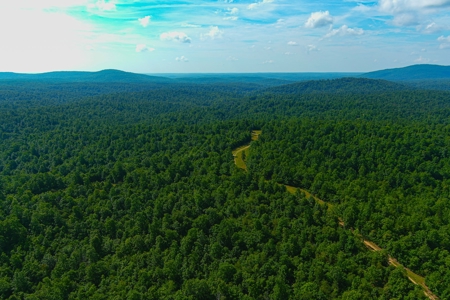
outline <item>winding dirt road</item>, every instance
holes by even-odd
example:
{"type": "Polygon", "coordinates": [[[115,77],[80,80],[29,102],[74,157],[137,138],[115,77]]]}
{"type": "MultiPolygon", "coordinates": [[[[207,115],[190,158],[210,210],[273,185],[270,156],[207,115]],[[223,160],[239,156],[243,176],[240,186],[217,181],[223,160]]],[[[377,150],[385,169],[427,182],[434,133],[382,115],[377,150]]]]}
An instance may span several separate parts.
{"type": "MultiPolygon", "coordinates": [[[[436,295],[432,293],[425,283],[425,278],[413,272],[409,269],[400,264],[397,260],[389,255],[388,260],[389,264],[393,266],[405,269],[408,279],[415,284],[420,286],[423,290],[425,295],[432,300],[440,300],[436,295]]],[[[232,151],[234,157],[234,161],[237,166],[243,170],[247,171],[246,165],[242,155],[244,152],[250,148],[251,144],[247,144],[249,145],[242,146],[232,151]]],[[[296,187],[285,185],[287,191],[293,194],[298,190],[304,193],[308,197],[313,197],[318,203],[327,205],[328,207],[332,207],[332,204],[326,202],[313,195],[309,192],[303,189],[296,187]]],[[[365,246],[372,251],[382,251],[383,249],[376,244],[370,241],[364,239],[362,236],[358,235],[361,239],[365,246]]],[[[252,142],[258,139],[262,131],[252,131],[252,142]]],[[[344,221],[339,217],[339,226],[345,227],[344,221]]],[[[356,234],[351,228],[350,230],[355,234],[356,234]]]]}

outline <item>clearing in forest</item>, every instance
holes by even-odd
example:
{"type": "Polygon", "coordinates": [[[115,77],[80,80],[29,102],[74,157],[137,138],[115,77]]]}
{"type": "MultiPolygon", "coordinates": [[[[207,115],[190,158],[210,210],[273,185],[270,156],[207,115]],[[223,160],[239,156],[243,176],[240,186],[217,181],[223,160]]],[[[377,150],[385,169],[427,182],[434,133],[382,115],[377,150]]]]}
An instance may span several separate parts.
{"type": "MultiPolygon", "coordinates": [[[[249,149],[250,148],[250,144],[248,145],[242,146],[232,151],[233,157],[234,157],[234,161],[237,166],[242,169],[247,170],[247,167],[245,163],[245,158],[248,154],[249,154],[248,148],[249,149]],[[245,157],[244,158],[244,153],[245,155],[245,157]]],[[[261,130],[253,130],[251,133],[251,140],[254,141],[258,140],[259,136],[262,132],[261,130]]]]}

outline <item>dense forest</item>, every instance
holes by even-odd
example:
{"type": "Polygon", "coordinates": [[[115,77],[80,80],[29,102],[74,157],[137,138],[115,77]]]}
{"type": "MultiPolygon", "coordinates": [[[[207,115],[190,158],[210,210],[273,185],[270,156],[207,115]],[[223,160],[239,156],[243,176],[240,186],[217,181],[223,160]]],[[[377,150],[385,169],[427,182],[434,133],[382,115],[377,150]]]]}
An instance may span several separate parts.
{"type": "Polygon", "coordinates": [[[396,299],[426,299],[422,289],[407,279],[404,269],[388,265],[388,255],[425,277],[427,286],[442,299],[450,299],[450,137],[450,92],[422,90],[401,84],[378,80],[344,78],[274,86],[264,80],[248,82],[185,80],[181,83],[161,82],[73,82],[7,80],[0,81],[0,299],[396,299]],[[232,149],[251,143],[251,147],[246,157],[247,173],[233,163],[232,149]],[[283,184],[304,188],[333,205],[331,209],[300,192],[289,194],[283,184]],[[376,242],[386,251],[371,252],[362,244],[361,235],[376,242]],[[263,130],[260,139],[251,142],[251,130],[263,130]]]}

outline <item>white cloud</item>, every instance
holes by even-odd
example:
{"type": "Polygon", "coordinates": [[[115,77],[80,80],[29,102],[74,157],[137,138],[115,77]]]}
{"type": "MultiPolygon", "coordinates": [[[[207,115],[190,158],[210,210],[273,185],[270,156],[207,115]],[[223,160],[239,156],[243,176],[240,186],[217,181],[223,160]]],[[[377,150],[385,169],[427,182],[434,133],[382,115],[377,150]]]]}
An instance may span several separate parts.
{"type": "Polygon", "coordinates": [[[136,48],[135,51],[137,52],[141,52],[146,51],[144,50],[148,47],[144,44],[139,44],[135,46],[137,47],[136,48]]]}
{"type": "Polygon", "coordinates": [[[211,26],[209,32],[204,35],[201,36],[202,39],[210,38],[212,39],[221,38],[223,33],[224,32],[220,30],[218,26],[211,26]]]}
{"type": "Polygon", "coordinates": [[[439,47],[441,49],[445,49],[450,48],[450,35],[446,37],[444,36],[440,36],[437,40],[441,43],[439,47]]]}
{"type": "Polygon", "coordinates": [[[443,8],[450,7],[450,0],[379,0],[379,8],[383,11],[393,13],[391,14],[413,11],[419,11],[425,9],[431,9],[429,10],[439,9],[443,8]]]}
{"type": "Polygon", "coordinates": [[[183,43],[189,43],[191,42],[191,38],[187,36],[184,32],[165,32],[160,35],[160,39],[164,41],[175,41],[183,43]]]}
{"type": "Polygon", "coordinates": [[[247,8],[250,10],[252,10],[258,7],[259,6],[266,4],[272,3],[275,1],[273,0],[264,0],[260,2],[256,2],[248,5],[247,8]]]}
{"type": "Polygon", "coordinates": [[[429,63],[430,61],[430,59],[426,58],[424,58],[421,56],[413,61],[416,63],[421,63],[419,64],[429,63]]]}
{"type": "Polygon", "coordinates": [[[155,49],[150,47],[148,47],[144,44],[137,44],[136,47],[136,52],[140,53],[141,52],[151,52],[155,51],[155,49]]]}
{"type": "Polygon", "coordinates": [[[298,46],[298,43],[294,41],[289,41],[287,44],[290,46],[298,46]]]}
{"type": "Polygon", "coordinates": [[[443,30],[444,29],[443,27],[438,25],[434,22],[431,23],[425,26],[418,26],[417,29],[419,31],[421,31],[425,33],[435,33],[443,30]]]}
{"type": "Polygon", "coordinates": [[[138,20],[141,26],[145,28],[146,27],[150,24],[151,20],[151,16],[146,16],[143,18],[139,18],[138,20]]]}
{"type": "Polygon", "coordinates": [[[180,25],[182,26],[180,27],[189,28],[199,28],[202,26],[200,25],[185,23],[184,23],[180,25]]]}
{"type": "Polygon", "coordinates": [[[111,2],[107,2],[104,0],[99,0],[94,4],[88,4],[87,7],[91,9],[95,9],[95,8],[101,11],[114,11],[116,10],[116,6],[115,4],[111,2]]]}
{"type": "Polygon", "coordinates": [[[346,25],[344,25],[337,29],[333,29],[324,36],[324,38],[329,38],[337,35],[341,36],[358,35],[362,35],[364,34],[364,30],[360,28],[350,28],[346,25]]]}
{"type": "Polygon", "coordinates": [[[228,8],[228,12],[225,14],[229,16],[222,18],[225,20],[234,21],[238,20],[239,9],[235,7],[233,8],[228,8]]]}
{"type": "Polygon", "coordinates": [[[450,43],[450,36],[444,37],[445,36],[440,36],[438,39],[439,42],[446,42],[450,43]]]}
{"type": "Polygon", "coordinates": [[[435,28],[438,27],[435,22],[433,22],[431,23],[426,26],[425,30],[429,30],[434,31],[435,28]]]}
{"type": "Polygon", "coordinates": [[[229,13],[229,14],[234,15],[238,14],[239,13],[239,9],[235,7],[231,9],[228,9],[229,13]]]}
{"type": "Polygon", "coordinates": [[[272,60],[269,60],[262,62],[262,64],[272,64],[275,62],[272,60]]]}
{"type": "Polygon", "coordinates": [[[352,11],[356,12],[365,13],[369,12],[373,10],[373,7],[371,6],[365,5],[361,3],[358,3],[357,6],[352,9],[352,11]]]}
{"type": "Polygon", "coordinates": [[[421,21],[424,15],[438,12],[450,7],[450,0],[378,0],[378,10],[386,14],[394,17],[392,23],[397,26],[405,26],[418,25],[421,21]]]}
{"type": "Polygon", "coordinates": [[[420,18],[418,14],[416,13],[411,13],[413,12],[409,13],[402,13],[394,16],[394,18],[392,22],[395,26],[411,26],[418,25],[420,22],[420,18]]]}
{"type": "Polygon", "coordinates": [[[312,12],[309,18],[305,24],[305,27],[310,28],[316,28],[323,27],[328,25],[333,24],[333,18],[328,11],[322,12],[324,11],[321,11],[317,12],[312,12]]]}
{"type": "Polygon", "coordinates": [[[307,46],[307,51],[308,53],[313,52],[317,52],[321,50],[315,45],[311,44],[307,46]]]}
{"type": "Polygon", "coordinates": [[[180,56],[182,57],[176,57],[176,59],[175,60],[179,62],[188,62],[189,60],[184,56],[180,56]]]}
{"type": "Polygon", "coordinates": [[[227,61],[237,61],[239,60],[235,57],[229,56],[227,59],[227,61]]]}
{"type": "Polygon", "coordinates": [[[286,20],[282,18],[280,18],[280,20],[279,18],[275,24],[274,22],[275,28],[281,28],[285,26],[286,26],[286,20]]]}

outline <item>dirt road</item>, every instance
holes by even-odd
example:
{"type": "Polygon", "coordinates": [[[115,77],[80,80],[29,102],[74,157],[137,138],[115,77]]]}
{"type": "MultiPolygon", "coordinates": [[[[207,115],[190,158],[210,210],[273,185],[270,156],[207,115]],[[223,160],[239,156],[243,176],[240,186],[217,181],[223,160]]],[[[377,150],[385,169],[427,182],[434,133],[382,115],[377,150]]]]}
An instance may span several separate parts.
{"type": "MultiPolygon", "coordinates": [[[[400,264],[397,260],[389,255],[388,260],[389,264],[397,267],[404,268],[406,271],[408,279],[415,284],[421,286],[425,294],[429,299],[434,300],[440,300],[437,296],[432,293],[425,283],[425,278],[413,272],[409,269],[400,264]]],[[[242,146],[232,151],[234,158],[234,162],[238,167],[247,171],[247,168],[244,160],[242,156],[242,153],[250,148],[251,144],[242,146]]],[[[329,207],[333,206],[332,205],[320,199],[313,195],[309,192],[303,189],[296,187],[285,185],[287,191],[293,194],[298,190],[304,193],[306,197],[313,197],[318,203],[327,205],[329,207]]],[[[383,249],[376,244],[370,241],[366,240],[361,236],[359,236],[362,240],[365,246],[372,251],[382,251],[383,249]]],[[[262,131],[252,131],[252,140],[257,140],[262,131]]],[[[339,218],[339,225],[345,228],[345,224],[343,220],[339,218]]],[[[350,230],[354,232],[351,228],[350,230]]]]}

